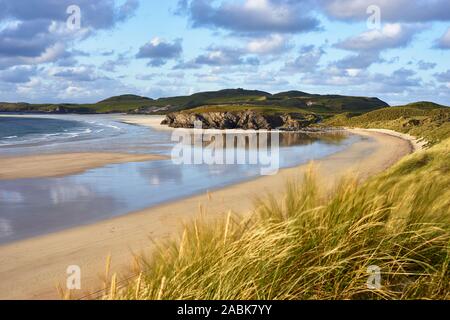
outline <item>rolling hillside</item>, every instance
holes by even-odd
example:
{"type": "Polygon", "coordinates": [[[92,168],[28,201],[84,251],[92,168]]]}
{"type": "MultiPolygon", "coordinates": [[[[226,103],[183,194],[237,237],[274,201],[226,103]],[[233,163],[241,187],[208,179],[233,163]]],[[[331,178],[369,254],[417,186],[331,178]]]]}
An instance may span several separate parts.
{"type": "Polygon", "coordinates": [[[279,110],[283,112],[298,112],[319,113],[327,117],[344,112],[350,112],[358,114],[386,107],[389,105],[377,98],[341,96],[337,95],[318,95],[297,91],[284,92],[273,95],[267,92],[255,90],[235,89],[227,89],[219,91],[202,92],[187,96],[168,97],[155,100],[145,97],[133,95],[124,95],[112,97],[93,104],[39,104],[17,103],[0,103],[0,112],[23,112],[68,113],[122,113],[163,114],[202,107],[204,109],[213,108],[214,110],[240,109],[244,108],[263,111],[268,110],[279,110]]]}

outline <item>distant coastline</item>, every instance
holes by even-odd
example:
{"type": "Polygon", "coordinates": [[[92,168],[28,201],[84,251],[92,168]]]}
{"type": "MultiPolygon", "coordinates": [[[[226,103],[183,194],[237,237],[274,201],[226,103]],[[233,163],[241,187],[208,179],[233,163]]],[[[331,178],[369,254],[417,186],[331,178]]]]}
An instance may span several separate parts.
{"type": "Polygon", "coordinates": [[[141,114],[165,114],[205,106],[225,106],[234,108],[268,110],[273,108],[290,112],[296,112],[300,110],[308,110],[312,112],[337,112],[348,111],[361,112],[389,106],[387,103],[377,98],[369,97],[356,97],[336,95],[324,95],[312,94],[300,91],[291,91],[274,94],[256,90],[234,89],[226,89],[217,91],[195,93],[189,96],[179,96],[155,99],[129,94],[116,96],[94,103],[81,104],[65,103],[48,103],[32,104],[23,102],[15,103],[0,102],[0,112],[11,112],[65,114],[69,113],[90,114],[124,113],[141,114]]]}

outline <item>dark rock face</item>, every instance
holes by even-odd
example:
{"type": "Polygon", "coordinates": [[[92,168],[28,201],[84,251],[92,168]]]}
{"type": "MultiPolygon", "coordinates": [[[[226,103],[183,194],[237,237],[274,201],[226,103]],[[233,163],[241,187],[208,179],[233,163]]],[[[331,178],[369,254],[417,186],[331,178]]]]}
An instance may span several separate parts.
{"type": "Polygon", "coordinates": [[[240,112],[219,112],[197,113],[191,113],[181,112],[168,114],[161,124],[176,128],[194,128],[195,121],[201,121],[203,125],[203,129],[234,129],[257,130],[269,130],[278,129],[290,131],[300,130],[318,122],[322,119],[318,116],[313,114],[276,114],[270,115],[252,111],[244,111],[240,112]]]}

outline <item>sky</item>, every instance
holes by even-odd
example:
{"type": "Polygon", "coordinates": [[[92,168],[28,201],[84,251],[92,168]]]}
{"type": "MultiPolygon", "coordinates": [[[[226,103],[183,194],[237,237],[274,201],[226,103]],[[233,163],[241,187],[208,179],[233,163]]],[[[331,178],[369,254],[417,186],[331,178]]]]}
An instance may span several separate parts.
{"type": "Polygon", "coordinates": [[[201,0],[95,0],[0,0],[0,101],[40,103],[91,103],[119,94],[136,94],[155,98],[191,94],[196,92],[233,88],[257,89],[273,93],[290,90],[297,90],[322,94],[339,94],[378,97],[393,105],[425,100],[450,105],[450,0],[444,0],[201,0]]]}

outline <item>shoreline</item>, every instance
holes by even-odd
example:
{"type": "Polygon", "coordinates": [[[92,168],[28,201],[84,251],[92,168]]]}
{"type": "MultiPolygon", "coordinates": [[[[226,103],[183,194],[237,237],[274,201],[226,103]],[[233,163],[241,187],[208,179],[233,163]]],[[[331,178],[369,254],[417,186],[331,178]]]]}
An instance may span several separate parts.
{"type": "Polygon", "coordinates": [[[385,129],[358,129],[361,130],[365,130],[369,132],[376,132],[401,138],[408,141],[411,145],[413,152],[415,152],[423,150],[428,143],[428,141],[412,136],[408,134],[398,132],[393,130],[385,129]]]}
{"type": "MultiPolygon", "coordinates": [[[[162,125],[161,122],[165,117],[164,116],[146,115],[122,115],[117,117],[118,120],[128,124],[150,127],[155,130],[161,131],[186,130],[192,130],[194,129],[180,128],[173,128],[166,125],[162,125]]],[[[415,137],[410,135],[387,129],[378,129],[354,128],[342,127],[344,128],[332,128],[336,131],[359,132],[376,132],[400,138],[409,142],[413,151],[414,152],[422,150],[427,145],[427,141],[415,137]]],[[[334,132],[334,130],[329,131],[325,130],[320,130],[318,131],[310,131],[312,132],[305,131],[306,133],[315,134],[334,132]]],[[[205,131],[214,133],[219,132],[224,132],[224,130],[214,129],[204,129],[205,131]]],[[[248,132],[248,130],[236,129],[228,129],[225,131],[234,132],[248,132]]],[[[258,132],[267,132],[267,130],[261,130],[258,132]]],[[[281,132],[290,132],[288,131],[278,131],[281,132]]]]}
{"type": "MultiPolygon", "coordinates": [[[[66,282],[66,270],[69,265],[79,265],[82,271],[82,291],[73,297],[80,297],[87,292],[91,292],[100,286],[99,275],[105,268],[105,262],[108,255],[112,256],[111,273],[129,270],[133,260],[133,255],[153,250],[156,246],[149,238],[159,241],[167,240],[178,234],[183,225],[197,216],[199,211],[206,211],[209,218],[213,219],[231,211],[242,214],[248,214],[251,210],[256,197],[269,193],[282,195],[287,179],[300,178],[311,167],[308,163],[293,168],[281,169],[278,175],[261,177],[203,194],[172,202],[97,223],[0,246],[0,299],[60,299],[55,286],[66,282]]],[[[352,174],[364,179],[383,171],[414,150],[409,140],[384,133],[357,129],[349,130],[366,138],[345,150],[314,162],[320,184],[327,190],[332,188],[344,175],[352,174]]]]}
{"type": "MultiPolygon", "coordinates": [[[[172,131],[176,130],[193,131],[195,128],[178,128],[170,127],[167,125],[162,125],[161,123],[165,118],[164,116],[150,115],[119,115],[114,119],[123,123],[133,125],[148,127],[158,131],[172,131]]],[[[257,130],[249,129],[220,129],[204,128],[203,131],[207,133],[223,133],[227,132],[236,133],[245,133],[254,132],[265,133],[269,132],[286,133],[295,133],[318,134],[338,132],[346,131],[346,128],[330,128],[330,130],[325,129],[313,130],[278,130],[280,129],[273,130],[261,129],[257,130]]]]}
{"type": "Polygon", "coordinates": [[[86,153],[64,153],[41,155],[0,157],[0,181],[5,180],[36,178],[42,178],[57,177],[81,173],[91,169],[97,168],[112,164],[116,164],[130,162],[139,162],[159,160],[164,160],[168,157],[157,155],[143,154],[109,153],[91,152],[86,153]]]}
{"type": "Polygon", "coordinates": [[[156,130],[161,131],[172,131],[175,129],[168,126],[161,125],[162,120],[166,117],[163,116],[147,115],[118,115],[114,117],[117,121],[120,121],[127,124],[134,125],[149,127],[156,130]]]}

